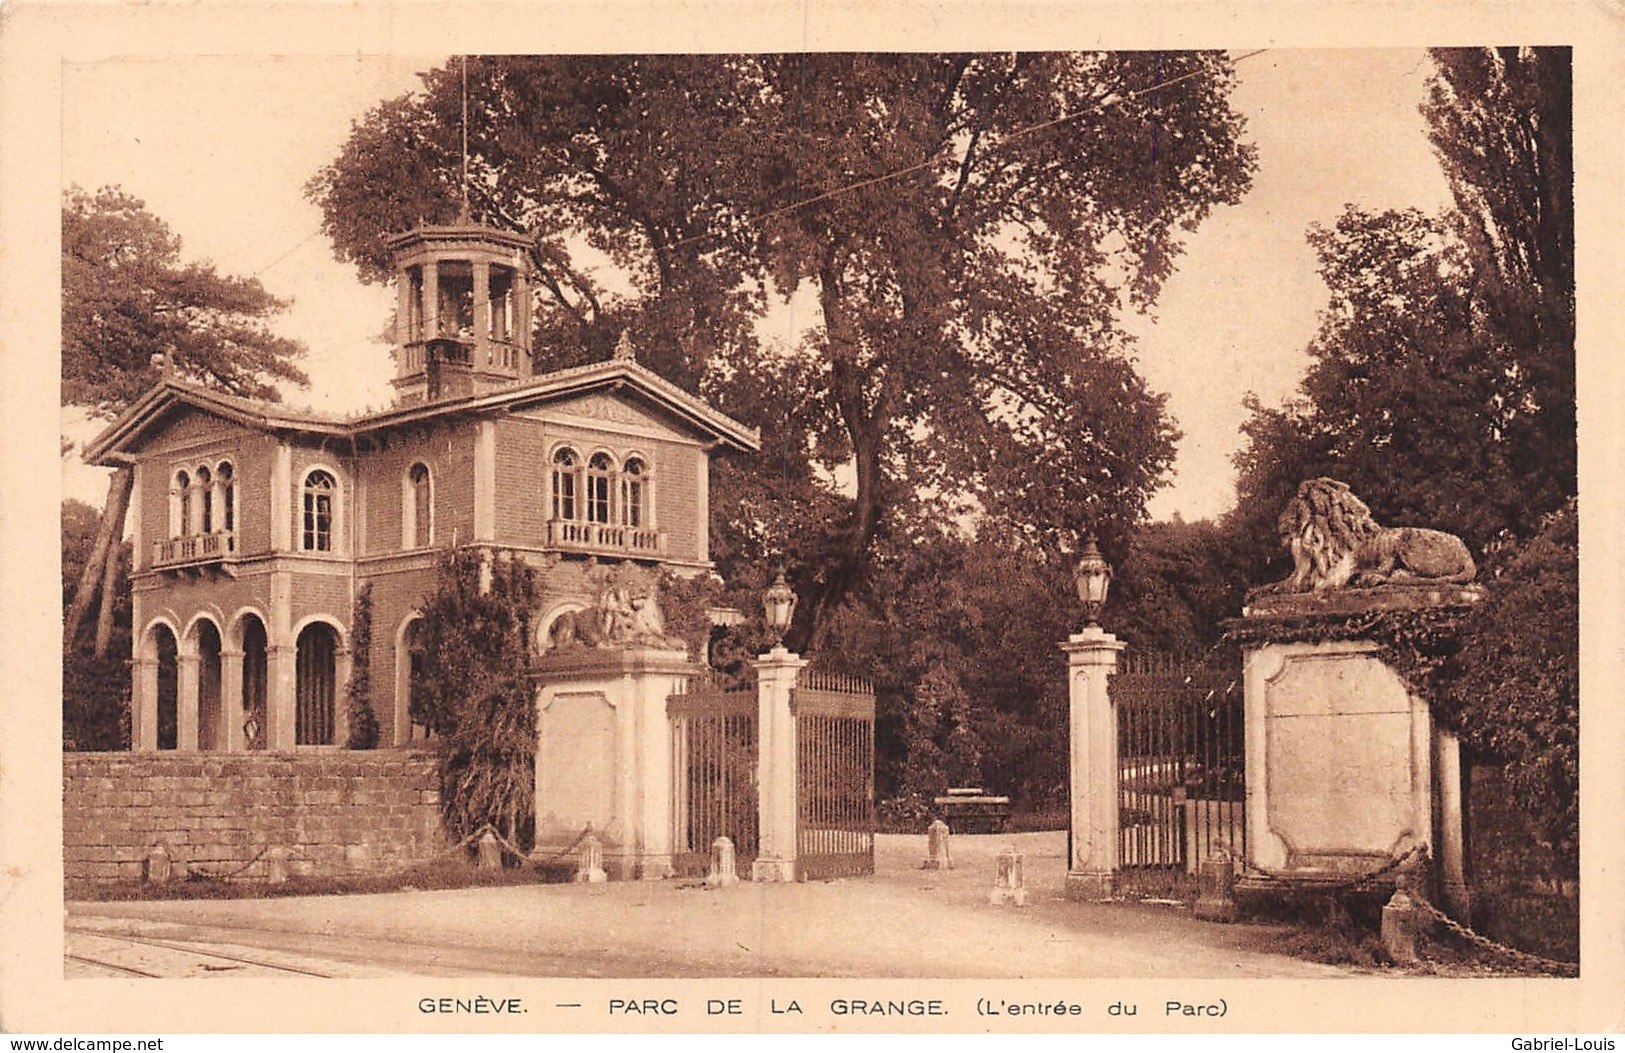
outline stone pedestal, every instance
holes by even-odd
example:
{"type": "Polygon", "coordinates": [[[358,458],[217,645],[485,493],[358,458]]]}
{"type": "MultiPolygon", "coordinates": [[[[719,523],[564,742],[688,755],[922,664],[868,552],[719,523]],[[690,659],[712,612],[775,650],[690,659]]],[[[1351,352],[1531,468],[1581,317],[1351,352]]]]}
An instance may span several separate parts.
{"type": "Polygon", "coordinates": [[[1098,627],[1089,627],[1059,646],[1068,654],[1069,674],[1070,790],[1070,855],[1065,889],[1069,899],[1098,900],[1111,898],[1118,844],[1117,721],[1107,690],[1109,676],[1116,671],[1117,657],[1126,645],[1098,627]]]}
{"type": "MultiPolygon", "coordinates": [[[[1254,602],[1241,621],[1244,646],[1248,862],[1251,867],[1313,886],[1372,871],[1418,846],[1435,847],[1436,785],[1434,765],[1441,746],[1426,701],[1412,694],[1399,674],[1382,659],[1377,642],[1355,636],[1358,619],[1373,613],[1470,604],[1478,594],[1471,587],[1388,587],[1317,594],[1270,596],[1254,602]],[[1304,642],[1305,626],[1322,639],[1304,642]]],[[[1445,811],[1444,854],[1460,860],[1459,776],[1454,807],[1445,811]]]]}
{"type": "Polygon", "coordinates": [[[931,870],[946,870],[953,869],[950,844],[950,829],[945,821],[939,818],[930,823],[927,830],[928,840],[928,849],[927,856],[922,863],[921,868],[931,870]]]}
{"type": "Polygon", "coordinates": [[[731,887],[740,883],[737,871],[735,847],[731,839],[725,836],[720,836],[712,842],[709,868],[705,882],[709,887],[731,887]]]}
{"type": "Polygon", "coordinates": [[[672,736],[666,710],[667,696],[694,671],[685,652],[642,648],[573,648],[549,654],[538,664],[535,856],[548,859],[574,848],[588,826],[602,843],[604,869],[615,879],[660,879],[672,874],[672,736]]]}
{"type": "Polygon", "coordinates": [[[1024,879],[1024,861],[1022,855],[1012,845],[1001,851],[996,859],[994,884],[989,897],[991,905],[1013,904],[1018,907],[1026,906],[1026,894],[1024,879]]]}
{"type": "Polygon", "coordinates": [[[759,853],[751,868],[752,882],[792,882],[796,880],[797,836],[797,810],[796,728],[790,700],[801,668],[808,662],[779,645],[753,663],[758,673],[758,783],[759,853]]]}

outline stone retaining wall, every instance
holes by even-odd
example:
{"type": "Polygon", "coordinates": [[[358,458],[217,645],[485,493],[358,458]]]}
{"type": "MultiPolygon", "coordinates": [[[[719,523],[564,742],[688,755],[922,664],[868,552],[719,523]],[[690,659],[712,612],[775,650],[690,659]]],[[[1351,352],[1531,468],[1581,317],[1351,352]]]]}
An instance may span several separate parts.
{"type": "Polygon", "coordinates": [[[319,876],[388,872],[427,860],[450,846],[440,822],[438,785],[433,754],[401,750],[290,753],[70,753],[64,755],[64,862],[66,882],[140,880],[149,851],[162,844],[172,860],[199,871],[223,874],[262,856],[239,875],[243,880],[265,879],[270,864],[261,851],[271,847],[284,849],[288,874],[319,876]]]}

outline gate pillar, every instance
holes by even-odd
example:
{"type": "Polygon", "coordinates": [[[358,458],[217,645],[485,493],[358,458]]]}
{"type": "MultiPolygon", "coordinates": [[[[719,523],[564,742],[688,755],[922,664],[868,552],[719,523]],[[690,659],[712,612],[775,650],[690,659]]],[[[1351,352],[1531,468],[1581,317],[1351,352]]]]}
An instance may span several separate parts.
{"type": "Polygon", "coordinates": [[[1117,720],[1108,692],[1108,678],[1117,668],[1118,655],[1127,645],[1097,626],[1089,626],[1059,646],[1068,654],[1069,694],[1070,778],[1069,856],[1065,892],[1069,899],[1096,900],[1111,897],[1118,849],[1117,720]]]}
{"type": "Polygon", "coordinates": [[[752,867],[751,880],[758,882],[796,881],[797,835],[797,766],[795,718],[790,705],[799,672],[808,662],[780,645],[756,659],[753,664],[758,673],[758,768],[759,854],[752,867]]]}

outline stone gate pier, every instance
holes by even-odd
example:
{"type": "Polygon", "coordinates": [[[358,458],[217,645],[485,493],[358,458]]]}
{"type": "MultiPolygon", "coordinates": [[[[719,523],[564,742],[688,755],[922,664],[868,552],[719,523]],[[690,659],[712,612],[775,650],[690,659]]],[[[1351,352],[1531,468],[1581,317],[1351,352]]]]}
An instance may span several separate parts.
{"type": "Polygon", "coordinates": [[[1372,627],[1385,617],[1412,617],[1469,607],[1480,597],[1477,587],[1429,583],[1266,595],[1253,598],[1231,630],[1243,649],[1245,692],[1247,870],[1267,877],[1257,888],[1280,887],[1280,878],[1304,888],[1339,884],[1426,849],[1436,862],[1446,905],[1463,907],[1466,895],[1462,826],[1462,782],[1457,738],[1435,722],[1427,702],[1415,694],[1387,659],[1372,627]]]}
{"type": "Polygon", "coordinates": [[[538,665],[538,743],[535,796],[535,858],[553,858],[568,854],[589,826],[603,845],[604,867],[614,879],[660,879],[672,874],[672,736],[666,712],[667,698],[697,670],[684,651],[667,647],[629,646],[565,649],[545,656],[538,665]]]}

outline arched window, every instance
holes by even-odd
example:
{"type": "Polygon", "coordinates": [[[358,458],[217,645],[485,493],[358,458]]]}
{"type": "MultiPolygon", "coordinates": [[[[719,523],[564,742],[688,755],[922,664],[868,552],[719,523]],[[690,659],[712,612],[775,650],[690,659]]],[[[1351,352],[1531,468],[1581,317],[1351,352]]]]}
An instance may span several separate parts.
{"type": "Polygon", "coordinates": [[[620,521],[623,526],[638,528],[645,526],[648,520],[647,499],[647,473],[643,460],[634,457],[628,459],[623,467],[620,484],[620,521]]]}
{"type": "Polygon", "coordinates": [[[607,453],[597,452],[589,460],[586,478],[586,517],[589,522],[607,524],[611,521],[610,511],[611,503],[611,479],[614,467],[612,459],[607,453]]]}
{"type": "Polygon", "coordinates": [[[228,461],[222,461],[217,465],[216,486],[220,496],[219,505],[220,529],[227,533],[232,533],[235,528],[235,502],[233,465],[228,461]]]}
{"type": "Polygon", "coordinates": [[[172,506],[172,516],[171,533],[174,538],[188,535],[191,531],[191,515],[192,507],[191,478],[187,472],[181,471],[176,475],[174,492],[176,496],[172,506]]]}
{"type": "Polygon", "coordinates": [[[214,499],[212,474],[207,466],[200,466],[197,470],[196,484],[198,492],[199,520],[199,527],[196,533],[203,534],[213,533],[215,528],[214,517],[214,499]]]}
{"type": "Polygon", "coordinates": [[[313,623],[302,630],[297,639],[296,672],[296,745],[330,745],[334,742],[336,661],[338,646],[338,636],[332,626],[322,623],[313,623]]]}
{"type": "Polygon", "coordinates": [[[322,470],[313,470],[306,476],[303,489],[303,513],[302,548],[307,551],[333,551],[334,503],[337,482],[330,473],[322,470]]]}
{"type": "Polygon", "coordinates": [[[403,547],[409,549],[432,545],[432,501],[430,471],[426,465],[420,462],[411,466],[404,484],[403,547]]]}
{"type": "Polygon", "coordinates": [[[554,456],[552,468],[552,518],[556,520],[573,520],[578,518],[578,481],[580,460],[574,450],[567,447],[558,450],[554,456]]]}

